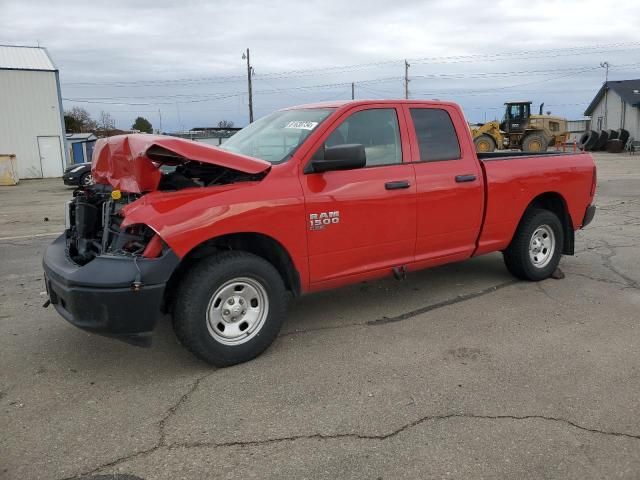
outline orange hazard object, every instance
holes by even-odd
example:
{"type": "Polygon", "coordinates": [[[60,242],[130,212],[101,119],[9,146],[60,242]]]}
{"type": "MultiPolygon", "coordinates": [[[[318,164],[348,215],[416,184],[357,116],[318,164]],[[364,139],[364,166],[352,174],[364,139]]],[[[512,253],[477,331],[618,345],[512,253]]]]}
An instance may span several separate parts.
{"type": "Polygon", "coordinates": [[[0,154],[0,185],[6,186],[7,185],[15,185],[18,183],[19,179],[16,162],[16,156],[13,154],[0,154]]]}

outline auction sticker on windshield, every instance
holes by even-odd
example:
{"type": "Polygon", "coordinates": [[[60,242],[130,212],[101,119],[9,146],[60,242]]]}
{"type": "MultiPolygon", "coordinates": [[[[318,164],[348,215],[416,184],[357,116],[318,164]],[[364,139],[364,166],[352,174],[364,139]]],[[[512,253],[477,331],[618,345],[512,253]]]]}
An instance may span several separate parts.
{"type": "Polygon", "coordinates": [[[313,130],[318,124],[318,122],[306,121],[291,121],[286,124],[284,128],[290,129],[294,129],[313,130]]]}

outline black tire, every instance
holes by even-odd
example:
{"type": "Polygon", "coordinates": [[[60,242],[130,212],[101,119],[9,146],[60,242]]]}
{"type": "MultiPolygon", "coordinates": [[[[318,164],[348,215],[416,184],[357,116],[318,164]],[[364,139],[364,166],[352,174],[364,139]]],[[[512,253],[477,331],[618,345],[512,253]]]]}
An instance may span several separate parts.
{"type": "Polygon", "coordinates": [[[629,139],[630,135],[629,131],[625,129],[622,128],[618,130],[618,139],[622,140],[623,145],[626,145],[629,139]]]}
{"type": "Polygon", "coordinates": [[[603,130],[599,132],[599,137],[596,144],[593,148],[593,150],[602,150],[606,149],[606,145],[608,140],[608,132],[604,130],[603,130]]]}
{"type": "Polygon", "coordinates": [[[609,153],[621,153],[625,145],[624,144],[620,139],[612,139],[614,140],[610,140],[607,142],[606,151],[609,153]]]}
{"type": "Polygon", "coordinates": [[[548,141],[542,133],[531,133],[526,136],[523,140],[522,145],[522,151],[527,152],[533,153],[540,152],[546,152],[548,145],[548,141]]]}
{"type": "Polygon", "coordinates": [[[592,132],[584,132],[580,137],[578,144],[581,148],[585,148],[584,147],[590,137],[591,133],[592,132]]]}
{"type": "Polygon", "coordinates": [[[609,131],[608,129],[608,140],[613,140],[618,139],[618,130],[614,130],[610,129],[609,131]]]}
{"type": "Polygon", "coordinates": [[[561,222],[553,212],[543,209],[530,209],[525,213],[509,246],[503,253],[504,261],[509,272],[518,278],[531,281],[539,281],[548,278],[556,269],[560,260],[564,238],[563,228],[561,222]],[[543,265],[537,266],[532,259],[530,250],[534,234],[538,233],[544,227],[548,227],[553,233],[553,239],[554,245],[553,250],[549,255],[549,261],[543,265]]]}
{"type": "Polygon", "coordinates": [[[589,130],[590,135],[589,137],[584,145],[584,150],[589,151],[591,151],[597,143],[599,139],[599,133],[593,130],[589,130]]]}
{"type": "Polygon", "coordinates": [[[494,140],[491,136],[486,134],[482,134],[475,138],[474,141],[475,148],[477,153],[486,153],[493,152],[496,148],[496,144],[494,140]]]}
{"type": "Polygon", "coordinates": [[[84,187],[92,185],[94,183],[93,181],[91,172],[85,172],[80,178],[78,184],[79,186],[84,187]]]}
{"type": "MultiPolygon", "coordinates": [[[[176,335],[182,344],[199,358],[217,367],[225,367],[251,360],[268,348],[278,335],[285,317],[289,296],[280,274],[271,264],[262,258],[250,253],[237,251],[228,251],[203,259],[192,267],[180,284],[173,310],[173,324],[176,335]],[[209,308],[215,309],[219,289],[229,282],[248,279],[259,284],[266,294],[267,313],[263,323],[250,334],[251,338],[241,343],[232,345],[221,343],[209,330],[218,328],[207,323],[209,308]]],[[[224,332],[224,325],[220,320],[217,325],[221,325],[219,332],[224,332]]]]}

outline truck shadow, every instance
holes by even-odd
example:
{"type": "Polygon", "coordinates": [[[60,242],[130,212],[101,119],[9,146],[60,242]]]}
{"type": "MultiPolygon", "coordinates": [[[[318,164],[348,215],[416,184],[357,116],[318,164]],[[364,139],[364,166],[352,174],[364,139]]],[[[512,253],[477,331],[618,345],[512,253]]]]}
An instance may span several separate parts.
{"type": "Polygon", "coordinates": [[[411,273],[404,280],[398,281],[391,277],[372,282],[366,282],[330,291],[320,292],[301,297],[293,302],[281,335],[288,335],[293,333],[352,325],[389,323],[421,312],[433,305],[445,306],[449,301],[475,295],[489,289],[502,286],[515,280],[505,268],[500,254],[493,254],[457,263],[411,273]]]}
{"type": "MultiPolygon", "coordinates": [[[[305,295],[293,301],[280,337],[319,330],[340,328],[356,325],[386,324],[421,314],[433,307],[445,308],[452,299],[463,299],[515,280],[505,270],[500,254],[493,254],[462,262],[408,274],[406,279],[401,281],[390,278],[357,284],[334,290],[305,295]]],[[[58,332],[56,344],[48,344],[50,348],[49,355],[59,357],[60,362],[72,369],[107,373],[119,365],[136,364],[138,372],[129,379],[134,383],[146,376],[158,379],[196,370],[201,371],[213,368],[195,358],[181,346],[174,334],[170,316],[165,316],[159,321],[153,336],[153,342],[150,348],[133,347],[117,340],[87,333],[62,323],[55,328],[58,332]]],[[[271,355],[277,355],[279,340],[267,351],[271,355]]],[[[52,313],[55,321],[64,322],[52,313]]],[[[41,348],[49,349],[46,345],[40,344],[41,348]]]]}

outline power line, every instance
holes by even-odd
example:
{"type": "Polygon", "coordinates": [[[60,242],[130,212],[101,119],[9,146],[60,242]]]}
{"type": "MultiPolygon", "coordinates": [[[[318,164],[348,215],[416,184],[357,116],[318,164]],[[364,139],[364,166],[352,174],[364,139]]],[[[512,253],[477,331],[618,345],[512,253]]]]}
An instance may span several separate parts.
{"type": "MultiPolygon", "coordinates": [[[[110,104],[135,105],[152,105],[175,104],[175,101],[165,102],[136,102],[114,101],[106,101],[109,100],[117,100],[121,98],[127,99],[130,98],[142,98],[140,97],[92,97],[88,98],[63,98],[63,100],[79,103],[110,104]]],[[[301,86],[278,89],[255,91],[254,94],[264,94],[285,93],[291,90],[303,90],[350,86],[352,82],[335,83],[305,86],[301,86]]],[[[176,103],[196,103],[216,100],[245,95],[247,92],[225,92],[225,93],[206,95],[191,99],[186,99],[176,103]]],[[[358,84],[363,84],[379,83],[391,81],[396,81],[401,77],[387,77],[362,81],[358,84]]],[[[157,98],[175,98],[176,96],[167,95],[157,98]]]]}
{"type": "MultiPolygon", "coordinates": [[[[508,77],[517,76],[535,76],[542,75],[546,76],[558,73],[584,73],[590,71],[597,70],[597,68],[588,66],[581,66],[561,69],[497,72],[478,72],[449,74],[444,73],[412,75],[412,79],[462,79],[508,77]]],[[[187,99],[204,98],[215,99],[220,98],[224,99],[244,92],[220,92],[222,93],[184,94],[176,94],[168,95],[164,94],[152,95],[116,96],[102,97],[75,97],[73,101],[106,100],[152,99],[187,99]]],[[[283,93],[295,98],[302,98],[288,92],[289,89],[284,87],[276,87],[262,78],[261,81],[271,87],[273,92],[283,93]]],[[[632,63],[630,64],[610,65],[610,68],[623,68],[635,69],[640,68],[640,63],[632,63]]],[[[290,89],[301,89],[314,88],[318,86],[301,86],[297,87],[290,87],[290,89]]],[[[377,81],[381,79],[373,79],[371,80],[364,80],[362,83],[377,81]]],[[[388,77],[381,80],[394,80],[396,77],[388,77]]],[[[342,87],[343,83],[338,83],[334,84],[327,84],[331,86],[337,85],[342,87]]],[[[501,86],[496,88],[500,89],[505,88],[501,86]]],[[[262,91],[261,93],[268,93],[268,91],[262,91]]]]}
{"type": "Polygon", "coordinates": [[[471,95],[484,92],[495,91],[500,91],[513,88],[547,82],[585,73],[599,69],[599,66],[572,72],[567,74],[535,81],[491,88],[462,91],[442,91],[425,93],[421,93],[421,95],[455,94],[456,95],[471,95]]]}
{"type": "MultiPolygon", "coordinates": [[[[540,70],[508,71],[504,72],[477,72],[448,74],[444,73],[413,75],[413,79],[462,79],[524,76],[551,75],[557,73],[569,73],[556,79],[597,70],[599,67],[579,66],[567,68],[540,70]]],[[[244,92],[219,92],[221,93],[157,95],[90,97],[65,98],[64,100],[91,103],[102,103],[98,101],[112,100],[125,104],[123,100],[140,99],[185,99],[190,102],[197,99],[206,100],[215,100],[228,98],[244,94],[244,92]]],[[[255,92],[260,94],[281,93],[287,94],[295,98],[300,98],[288,92],[291,90],[300,90],[338,86],[343,86],[353,82],[343,82],[320,85],[302,86],[283,88],[277,88],[265,80],[261,80],[273,89],[255,92]]],[[[395,80],[399,77],[385,77],[381,78],[359,81],[359,84],[377,83],[395,80]]],[[[633,69],[640,68],[640,63],[630,63],[626,64],[610,65],[612,69],[624,68],[633,69]]],[[[542,80],[514,85],[518,86],[544,82],[549,80],[542,80]]],[[[153,102],[136,102],[135,105],[156,104],[153,102]]],[[[501,86],[494,89],[513,88],[509,86],[501,86]]],[[[455,90],[450,93],[463,93],[455,90]]],[[[448,90],[436,93],[449,93],[448,90]]],[[[486,91],[491,89],[482,89],[477,91],[486,91]]],[[[405,82],[409,79],[405,76],[405,82]]]]}
{"type": "MultiPolygon", "coordinates": [[[[640,42],[626,42],[585,46],[495,53],[489,54],[477,54],[431,57],[423,57],[406,60],[412,63],[477,63],[481,60],[487,62],[497,61],[508,58],[521,60],[535,58],[554,58],[564,56],[604,53],[612,51],[636,50],[640,48],[640,42]]],[[[122,81],[100,82],[75,82],[63,83],[64,87],[97,86],[126,87],[137,87],[159,85],[169,86],[179,84],[210,83],[221,83],[238,81],[242,79],[243,75],[233,74],[235,75],[222,76],[153,80],[122,81]]],[[[259,76],[275,79],[312,75],[319,72],[336,74],[343,73],[349,73],[357,70],[395,64],[401,65],[403,60],[386,60],[374,62],[339,66],[327,66],[319,68],[303,69],[264,73],[259,76]]]]}

